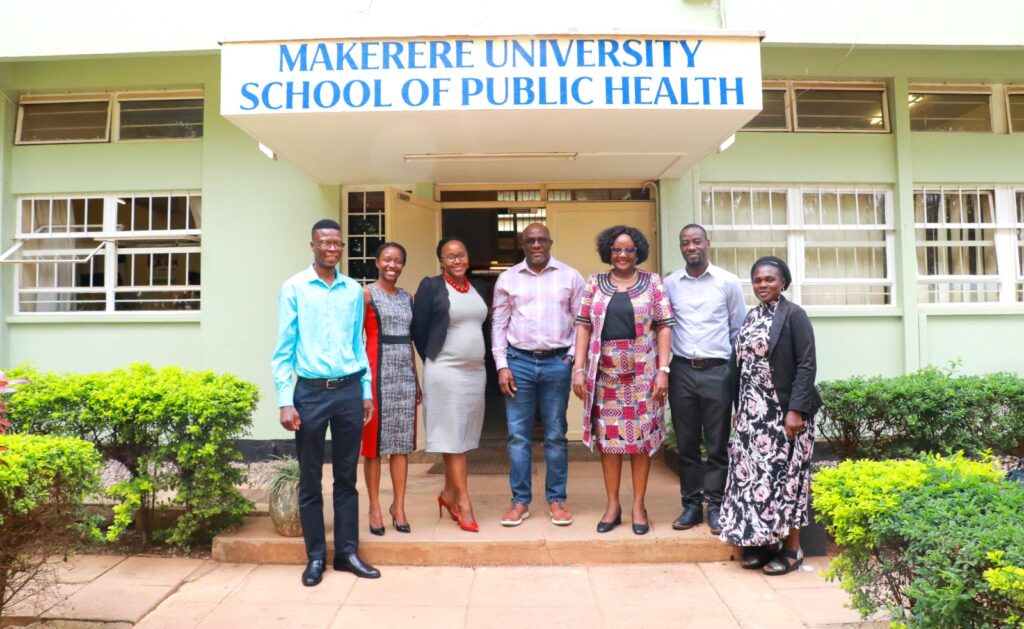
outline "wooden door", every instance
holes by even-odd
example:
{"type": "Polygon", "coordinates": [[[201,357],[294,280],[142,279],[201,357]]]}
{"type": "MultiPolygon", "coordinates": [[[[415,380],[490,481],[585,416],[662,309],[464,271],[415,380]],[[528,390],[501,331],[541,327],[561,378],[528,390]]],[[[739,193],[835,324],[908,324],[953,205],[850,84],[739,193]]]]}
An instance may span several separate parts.
{"type": "MultiPolygon", "coordinates": [[[[610,266],[601,262],[596,249],[596,237],[603,229],[620,224],[637,228],[647,237],[651,248],[648,260],[640,267],[652,271],[658,271],[658,236],[656,228],[656,210],[654,201],[620,201],[614,202],[547,202],[547,223],[553,239],[552,256],[578,269],[585,279],[591,274],[606,271],[610,266]]],[[[582,437],[582,402],[571,394],[567,414],[569,439],[579,441],[582,437]]]]}
{"type": "Polygon", "coordinates": [[[387,224],[387,240],[402,244],[407,252],[406,265],[397,285],[414,294],[422,278],[439,274],[439,265],[436,254],[436,245],[440,238],[441,218],[441,210],[440,205],[431,200],[425,199],[394,188],[387,188],[385,208],[387,224]]]}

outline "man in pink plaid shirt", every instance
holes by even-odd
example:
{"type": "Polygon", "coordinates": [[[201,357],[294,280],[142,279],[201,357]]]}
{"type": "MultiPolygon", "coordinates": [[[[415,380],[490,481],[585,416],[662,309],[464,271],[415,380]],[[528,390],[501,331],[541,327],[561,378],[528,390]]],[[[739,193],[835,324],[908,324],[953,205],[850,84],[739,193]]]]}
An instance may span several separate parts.
{"type": "Polygon", "coordinates": [[[531,498],[531,440],[538,410],[543,428],[546,466],[546,496],[551,522],[562,527],[572,523],[572,513],[565,507],[568,466],[568,452],[566,411],[571,385],[572,354],[575,336],[574,318],[582,302],[584,280],[578,271],[551,257],[552,240],[548,228],[535,222],[524,229],[520,240],[526,259],[500,274],[494,290],[492,321],[492,351],[498,372],[499,386],[505,397],[509,437],[508,446],[512,502],[500,521],[503,526],[517,526],[528,517],[531,498]]]}

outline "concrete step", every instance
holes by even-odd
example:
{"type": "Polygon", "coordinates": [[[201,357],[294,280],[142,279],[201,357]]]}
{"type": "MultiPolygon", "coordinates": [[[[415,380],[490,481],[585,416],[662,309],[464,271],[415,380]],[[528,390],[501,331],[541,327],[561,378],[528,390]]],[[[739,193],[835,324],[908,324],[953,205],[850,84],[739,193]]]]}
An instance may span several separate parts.
{"type": "MultiPolygon", "coordinates": [[[[370,535],[367,529],[368,502],[360,482],[360,553],[371,564],[425,566],[534,565],[591,565],[615,563],[695,563],[728,560],[738,554],[736,549],[721,542],[703,524],[688,531],[674,531],[670,524],[680,511],[678,479],[659,459],[652,467],[646,501],[651,528],[647,535],[635,536],[630,525],[631,480],[628,463],[623,468],[621,499],[626,508],[623,525],[604,535],[594,530],[606,506],[600,463],[575,461],[570,464],[568,506],[574,513],[574,523],[566,528],[551,524],[543,501],[544,465],[536,465],[532,481],[535,496],[530,517],[517,527],[502,527],[499,521],[510,500],[506,475],[471,475],[469,482],[475,514],[481,529],[480,533],[463,532],[445,513],[443,519],[438,517],[436,497],[443,484],[443,476],[428,474],[429,464],[410,464],[406,512],[413,531],[409,535],[395,532],[386,511],[392,499],[386,464],[381,484],[381,503],[385,511],[386,534],[381,537],[370,535]]],[[[268,516],[249,516],[241,528],[218,535],[213,542],[213,558],[223,562],[271,564],[301,564],[306,561],[303,539],[278,536],[268,516]]],[[[325,516],[330,556],[333,518],[329,495],[325,495],[325,516]]],[[[324,487],[330,488],[329,467],[325,470],[324,487]]]]}

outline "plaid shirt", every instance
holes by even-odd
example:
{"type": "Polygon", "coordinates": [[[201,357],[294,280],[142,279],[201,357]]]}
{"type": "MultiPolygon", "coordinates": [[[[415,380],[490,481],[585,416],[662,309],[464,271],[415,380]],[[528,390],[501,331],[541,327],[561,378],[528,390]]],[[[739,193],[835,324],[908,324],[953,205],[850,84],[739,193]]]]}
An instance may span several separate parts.
{"type": "Polygon", "coordinates": [[[492,319],[492,353],[498,370],[507,367],[507,346],[529,351],[538,351],[567,347],[571,356],[575,337],[574,319],[582,302],[584,282],[580,272],[551,257],[546,267],[538,274],[531,270],[524,260],[499,275],[494,289],[492,319]]]}

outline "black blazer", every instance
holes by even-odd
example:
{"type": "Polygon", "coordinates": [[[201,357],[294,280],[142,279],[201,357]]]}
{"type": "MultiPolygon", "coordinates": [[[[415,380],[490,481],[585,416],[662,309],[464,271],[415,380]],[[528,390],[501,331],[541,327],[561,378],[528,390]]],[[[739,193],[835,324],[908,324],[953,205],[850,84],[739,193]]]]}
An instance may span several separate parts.
{"type": "MultiPolygon", "coordinates": [[[[412,325],[412,338],[418,353],[423,360],[436,358],[444,344],[449,323],[449,313],[450,303],[444,278],[440,275],[423,278],[415,294],[412,325]]],[[[489,356],[490,334],[490,296],[484,284],[478,280],[470,278],[470,285],[482,298],[488,309],[488,315],[483,324],[482,329],[486,351],[485,356],[489,356]]]]}
{"type": "MultiPolygon", "coordinates": [[[[809,317],[801,307],[781,296],[770,330],[768,357],[773,383],[784,413],[790,410],[800,411],[808,418],[812,418],[821,407],[822,401],[814,383],[816,374],[816,355],[814,333],[809,317]]],[[[738,400],[738,376],[740,369],[736,368],[736,396],[738,400]]]]}

